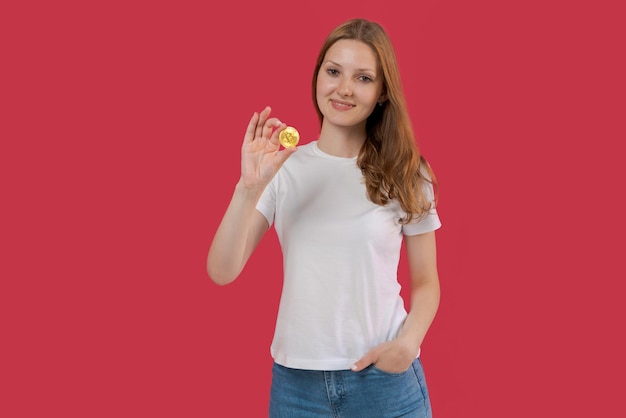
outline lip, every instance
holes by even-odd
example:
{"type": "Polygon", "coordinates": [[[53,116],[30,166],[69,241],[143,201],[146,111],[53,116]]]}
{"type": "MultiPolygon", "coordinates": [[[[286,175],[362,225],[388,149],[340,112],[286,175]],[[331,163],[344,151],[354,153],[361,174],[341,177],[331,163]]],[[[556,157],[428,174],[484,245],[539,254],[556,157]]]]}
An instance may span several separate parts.
{"type": "Polygon", "coordinates": [[[338,110],[347,110],[351,109],[356,106],[354,104],[342,101],[336,100],[331,99],[330,101],[333,108],[337,109],[338,110]]]}

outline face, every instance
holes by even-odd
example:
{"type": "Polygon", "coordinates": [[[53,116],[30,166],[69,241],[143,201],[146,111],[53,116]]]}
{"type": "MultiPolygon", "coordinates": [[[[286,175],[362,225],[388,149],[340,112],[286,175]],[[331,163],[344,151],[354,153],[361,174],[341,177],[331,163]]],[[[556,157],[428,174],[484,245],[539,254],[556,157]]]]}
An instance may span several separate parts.
{"type": "Polygon", "coordinates": [[[328,50],[322,62],[318,75],[316,89],[317,102],[324,119],[324,124],[331,124],[341,127],[365,127],[366,120],[380,100],[383,87],[382,73],[379,71],[377,58],[373,50],[366,44],[360,41],[342,39],[333,44],[328,50]]]}

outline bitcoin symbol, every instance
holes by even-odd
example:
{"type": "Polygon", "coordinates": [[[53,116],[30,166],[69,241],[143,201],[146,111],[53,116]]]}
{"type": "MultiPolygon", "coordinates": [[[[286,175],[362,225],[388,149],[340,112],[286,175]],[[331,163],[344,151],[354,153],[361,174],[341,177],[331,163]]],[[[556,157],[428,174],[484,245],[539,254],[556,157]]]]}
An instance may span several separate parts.
{"type": "Polygon", "coordinates": [[[299,141],[299,133],[294,127],[288,127],[279,133],[279,142],[286,148],[295,147],[299,141]]]}

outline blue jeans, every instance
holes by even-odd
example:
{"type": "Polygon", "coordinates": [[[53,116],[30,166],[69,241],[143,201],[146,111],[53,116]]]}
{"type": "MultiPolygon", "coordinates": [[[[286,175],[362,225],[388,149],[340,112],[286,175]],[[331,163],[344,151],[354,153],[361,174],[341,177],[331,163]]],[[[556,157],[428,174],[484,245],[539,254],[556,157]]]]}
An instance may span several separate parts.
{"type": "Polygon", "coordinates": [[[396,374],[385,372],[372,365],[358,373],[349,370],[329,371],[322,371],[291,369],[274,363],[272,371],[272,380],[269,411],[269,418],[427,418],[432,418],[429,396],[421,361],[418,357],[406,372],[396,374]]]}

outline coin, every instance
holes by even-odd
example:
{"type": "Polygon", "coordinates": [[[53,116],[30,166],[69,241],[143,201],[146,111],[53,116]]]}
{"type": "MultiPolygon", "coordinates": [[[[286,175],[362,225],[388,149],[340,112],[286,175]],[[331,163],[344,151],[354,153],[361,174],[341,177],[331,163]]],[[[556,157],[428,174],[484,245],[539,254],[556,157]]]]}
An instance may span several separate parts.
{"type": "Polygon", "coordinates": [[[287,148],[295,147],[299,141],[299,132],[294,128],[289,126],[279,133],[279,140],[282,145],[287,148]]]}

